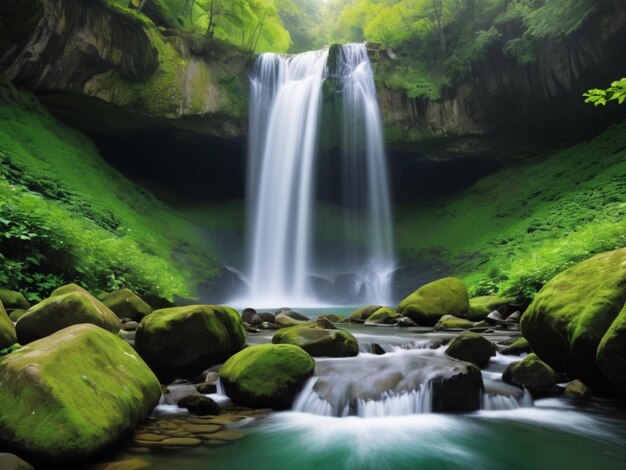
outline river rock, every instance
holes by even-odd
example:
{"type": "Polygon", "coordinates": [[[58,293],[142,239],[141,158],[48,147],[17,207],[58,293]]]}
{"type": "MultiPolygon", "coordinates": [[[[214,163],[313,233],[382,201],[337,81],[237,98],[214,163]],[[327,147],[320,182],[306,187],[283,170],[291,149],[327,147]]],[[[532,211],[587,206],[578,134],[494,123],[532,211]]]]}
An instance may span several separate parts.
{"type": "Polygon", "coordinates": [[[255,309],[251,308],[245,308],[242,312],[242,320],[250,325],[254,327],[258,327],[264,321],[257,313],[255,309]]]}
{"type": "Polygon", "coordinates": [[[30,308],[25,315],[20,318],[16,324],[17,337],[22,345],[49,335],[55,332],[72,325],[88,323],[93,324],[113,333],[118,333],[121,326],[121,321],[111,310],[84,290],[77,290],[51,297],[30,308]]]}
{"type": "Polygon", "coordinates": [[[24,296],[24,295],[18,292],[5,289],[0,289],[0,301],[6,309],[23,309],[27,310],[31,305],[24,296]]]}
{"type": "Polygon", "coordinates": [[[64,295],[68,293],[78,292],[91,295],[87,290],[80,286],[74,283],[70,283],[59,287],[52,291],[49,297],[54,297],[64,295]]]}
{"type": "Polygon", "coordinates": [[[570,377],[579,379],[595,388],[606,389],[609,383],[622,394],[626,393],[626,247],[597,255],[561,273],[545,284],[522,317],[520,324],[523,335],[537,354],[556,370],[566,372],[570,377]]]}
{"type": "Polygon", "coordinates": [[[354,336],[344,330],[337,329],[333,330],[326,330],[316,326],[303,325],[286,328],[278,331],[272,338],[272,343],[277,344],[291,344],[300,347],[313,356],[318,357],[343,357],[356,356],[359,351],[358,343],[354,336]]]}
{"type": "Polygon", "coordinates": [[[301,325],[308,325],[310,322],[307,320],[299,320],[295,319],[290,316],[283,313],[278,313],[275,317],[275,323],[282,328],[301,325]]]}
{"type": "Polygon", "coordinates": [[[113,334],[92,324],[82,324],[68,327],[24,347],[0,360],[0,441],[4,446],[47,459],[64,459],[85,457],[101,450],[132,431],[152,410],[159,400],[161,389],[156,377],[130,345],[113,334]]]}
{"type": "Polygon", "coordinates": [[[4,470],[33,470],[33,467],[28,463],[17,456],[13,454],[7,453],[0,453],[0,468],[4,470]]]}
{"type": "Polygon", "coordinates": [[[434,331],[438,331],[456,329],[468,329],[474,326],[473,322],[465,319],[459,318],[449,315],[445,315],[440,318],[434,327],[434,331]]]}
{"type": "Polygon", "coordinates": [[[502,380],[507,383],[528,389],[534,397],[538,397],[547,395],[557,382],[557,375],[553,369],[547,364],[539,359],[536,354],[531,353],[521,361],[510,363],[503,373],[502,380]]]}
{"type": "Polygon", "coordinates": [[[326,314],[318,316],[318,319],[325,319],[333,323],[341,323],[345,321],[345,318],[340,316],[341,315],[333,314],[326,314]]]}
{"type": "Polygon", "coordinates": [[[220,371],[220,378],[226,393],[234,402],[240,405],[261,408],[286,409],[290,408],[296,395],[305,382],[313,373],[315,366],[315,362],[308,353],[299,347],[288,344],[267,344],[248,347],[231,357],[224,365],[220,371]]]}
{"type": "Polygon", "coordinates": [[[280,326],[274,323],[268,322],[263,322],[257,327],[261,330],[277,330],[281,328],[280,326]]]}
{"type": "Polygon", "coordinates": [[[9,318],[14,322],[16,322],[23,316],[27,313],[27,310],[23,309],[12,309],[9,314],[9,318]]]}
{"type": "Polygon", "coordinates": [[[221,412],[221,408],[215,401],[208,397],[203,396],[189,395],[178,402],[177,407],[186,408],[190,414],[193,414],[198,416],[215,415],[219,415],[221,412]]]}
{"type": "Polygon", "coordinates": [[[317,318],[315,322],[316,326],[317,326],[324,329],[336,330],[337,328],[331,321],[326,318],[317,318]]]}
{"type": "Polygon", "coordinates": [[[151,313],[153,310],[147,303],[129,289],[125,288],[111,293],[102,301],[108,307],[120,318],[127,318],[139,322],[145,316],[151,313]]]}
{"type": "Polygon", "coordinates": [[[592,396],[592,389],[579,380],[574,380],[568,384],[564,391],[564,395],[569,398],[573,398],[579,400],[589,400],[592,396]]]}
{"type": "Polygon", "coordinates": [[[401,317],[396,320],[396,326],[401,327],[417,327],[418,325],[411,318],[407,317],[401,317]]]}
{"type": "Polygon", "coordinates": [[[370,350],[372,354],[378,355],[382,355],[386,353],[384,349],[377,343],[372,343],[370,347],[370,350]]]}
{"type": "Polygon", "coordinates": [[[4,309],[2,301],[0,301],[0,350],[11,346],[17,342],[17,337],[16,330],[14,326],[13,322],[9,317],[4,309]]]}
{"type": "Polygon", "coordinates": [[[453,339],[450,343],[445,353],[449,356],[457,359],[475,364],[481,368],[485,367],[488,363],[490,358],[495,355],[496,349],[494,344],[479,334],[469,331],[465,331],[453,339]]]}
{"type": "Polygon", "coordinates": [[[520,355],[527,353],[533,352],[528,342],[524,337],[519,338],[509,345],[501,349],[500,353],[504,355],[520,355]]]}
{"type": "Polygon", "coordinates": [[[229,307],[204,305],[193,305],[191,306],[179,307],[157,310],[143,318],[136,333],[135,348],[162,380],[166,381],[176,377],[190,377],[201,372],[208,367],[221,363],[244,346],[246,335],[241,317],[237,311],[229,307]]]}
{"type": "Polygon", "coordinates": [[[257,315],[264,321],[262,322],[275,323],[275,314],[268,312],[261,312],[257,315]]]}
{"type": "Polygon", "coordinates": [[[398,314],[390,307],[381,307],[369,316],[365,322],[366,327],[367,326],[388,325],[392,325],[396,324],[398,319],[402,316],[398,314]]]}
{"type": "Polygon", "coordinates": [[[450,315],[460,318],[466,318],[469,311],[469,298],[466,286],[463,282],[455,278],[449,277],[432,282],[421,287],[407,297],[398,305],[397,310],[402,316],[407,316],[421,326],[434,326],[440,318],[446,315],[450,315]]]}
{"type": "Polygon", "coordinates": [[[511,305],[515,302],[514,298],[495,296],[479,296],[469,300],[470,308],[468,315],[468,319],[474,321],[480,321],[485,319],[489,313],[495,310],[499,312],[502,315],[507,315],[511,310],[511,305]]]}
{"type": "Polygon", "coordinates": [[[359,308],[353,312],[348,318],[349,321],[359,323],[363,323],[374,313],[383,306],[377,305],[367,305],[359,308]]]}

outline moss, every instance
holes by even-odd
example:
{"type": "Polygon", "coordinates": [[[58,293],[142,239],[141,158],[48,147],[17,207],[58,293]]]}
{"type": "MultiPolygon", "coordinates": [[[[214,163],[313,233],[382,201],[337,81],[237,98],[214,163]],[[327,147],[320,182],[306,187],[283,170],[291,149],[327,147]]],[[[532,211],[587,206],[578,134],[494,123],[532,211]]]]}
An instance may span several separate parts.
{"type": "Polygon", "coordinates": [[[277,344],[288,344],[299,346],[312,356],[319,357],[345,357],[356,356],[360,350],[356,338],[347,331],[338,329],[330,330],[326,330],[315,325],[299,325],[282,329],[275,334],[272,339],[272,343],[277,344]]]}
{"type": "Polygon", "coordinates": [[[9,317],[3,306],[2,301],[0,301],[0,349],[8,348],[15,343],[17,343],[17,337],[15,329],[13,322],[9,317]]]}
{"type": "Polygon", "coordinates": [[[470,299],[470,310],[468,314],[468,319],[475,321],[480,321],[486,318],[488,314],[495,310],[499,311],[502,314],[506,314],[511,304],[515,302],[515,299],[511,297],[491,296],[478,296],[470,299]]]}
{"type": "Polygon", "coordinates": [[[395,310],[389,307],[382,307],[378,309],[368,317],[365,323],[367,325],[385,324],[389,324],[393,323],[394,319],[401,317],[395,311],[395,310]]]}
{"type": "Polygon", "coordinates": [[[350,321],[362,323],[366,321],[374,312],[375,312],[382,307],[378,305],[366,305],[368,306],[361,307],[357,309],[349,315],[348,320],[350,321]]]}
{"type": "Polygon", "coordinates": [[[626,303],[602,338],[598,347],[596,356],[596,360],[598,367],[614,388],[619,391],[622,397],[626,396],[626,303]]]}
{"type": "Polygon", "coordinates": [[[524,353],[528,353],[532,352],[530,345],[524,337],[519,338],[509,345],[501,350],[501,354],[508,355],[520,355],[524,353]]]}
{"type": "Polygon", "coordinates": [[[425,285],[421,287],[399,303],[397,310],[402,316],[407,316],[420,325],[429,326],[434,326],[439,319],[445,315],[452,315],[461,318],[468,316],[469,306],[469,301],[467,289],[461,280],[454,278],[444,278],[425,285]]]}
{"type": "Polygon", "coordinates": [[[209,367],[222,362],[241,349],[245,342],[246,334],[240,315],[231,307],[203,305],[193,305],[191,306],[170,308],[157,310],[142,319],[136,333],[135,345],[137,350],[159,377],[165,381],[175,377],[189,377],[209,367]]]}
{"type": "Polygon", "coordinates": [[[465,319],[455,317],[451,315],[445,315],[440,318],[434,326],[434,330],[436,331],[454,329],[465,329],[472,328],[474,325],[473,321],[465,319]]]}
{"type": "Polygon", "coordinates": [[[51,292],[49,297],[54,297],[76,292],[84,294],[91,295],[87,290],[75,283],[71,283],[58,287],[51,292]]]}
{"type": "Polygon", "coordinates": [[[449,356],[462,361],[471,362],[481,368],[485,367],[488,363],[490,358],[495,355],[496,349],[494,344],[479,334],[469,331],[465,331],[453,339],[450,343],[445,353],[449,356]]]}
{"type": "Polygon", "coordinates": [[[502,380],[507,383],[528,389],[535,397],[547,394],[550,390],[557,382],[557,376],[554,370],[547,364],[539,359],[536,354],[532,353],[521,361],[515,362],[508,365],[503,374],[502,380]]]}
{"type": "Polygon", "coordinates": [[[20,318],[16,325],[17,334],[21,344],[29,343],[72,325],[86,323],[94,324],[113,333],[118,333],[121,325],[119,318],[106,306],[89,294],[81,292],[70,292],[65,294],[49,298],[29,309],[25,315],[20,318]]]}
{"type": "Polygon", "coordinates": [[[16,308],[23,309],[27,309],[30,307],[30,303],[26,299],[21,293],[4,289],[0,289],[0,302],[7,308],[12,309],[16,308]]]}
{"type": "Polygon", "coordinates": [[[229,397],[236,403],[246,406],[259,407],[270,407],[276,409],[289,409],[297,393],[307,379],[313,374],[315,363],[309,354],[299,347],[287,344],[250,346],[231,357],[220,370],[220,378],[229,397]]]}
{"type": "Polygon", "coordinates": [[[128,318],[136,321],[140,321],[145,316],[151,313],[153,310],[147,303],[129,289],[121,289],[110,294],[102,302],[108,307],[120,318],[128,318]]]}
{"type": "Polygon", "coordinates": [[[619,124],[592,140],[561,151],[551,152],[528,159],[508,163],[506,167],[486,177],[460,192],[409,207],[396,207],[395,212],[396,247],[406,259],[447,267],[448,272],[462,279],[474,295],[495,294],[517,297],[519,301],[529,301],[542,285],[561,271],[597,253],[626,246],[626,124],[619,124]],[[487,291],[477,290],[482,285],[491,286],[487,291]]]}
{"type": "Polygon", "coordinates": [[[1,441],[12,448],[47,458],[77,458],[91,454],[111,444],[129,432],[150,413],[160,398],[160,386],[155,376],[130,346],[114,335],[92,325],[78,325],[59,331],[53,335],[25,346],[0,360],[0,428],[1,441]]]}
{"type": "Polygon", "coordinates": [[[17,322],[23,315],[27,313],[27,310],[23,309],[16,309],[12,310],[9,316],[10,318],[13,322],[17,322]]]}
{"type": "MultiPolygon", "coordinates": [[[[553,278],[543,287],[522,317],[520,324],[523,335],[529,342],[533,350],[545,361],[557,370],[566,372],[573,378],[578,378],[590,384],[602,384],[604,380],[596,364],[596,355],[601,341],[622,310],[626,301],[626,248],[597,255],[567,270],[553,278]]],[[[617,333],[621,328],[619,321],[613,331],[617,333]]]]}

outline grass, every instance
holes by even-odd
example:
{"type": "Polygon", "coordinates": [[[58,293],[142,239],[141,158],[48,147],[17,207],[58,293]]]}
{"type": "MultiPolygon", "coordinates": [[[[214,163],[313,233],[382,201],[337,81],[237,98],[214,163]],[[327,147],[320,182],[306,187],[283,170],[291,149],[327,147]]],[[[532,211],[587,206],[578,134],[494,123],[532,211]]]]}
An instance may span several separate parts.
{"type": "MultiPolygon", "coordinates": [[[[90,289],[100,291],[126,286],[143,293],[148,293],[171,299],[175,296],[192,296],[198,279],[207,280],[218,274],[217,255],[197,226],[127,179],[104,161],[91,141],[79,133],[60,124],[39,106],[31,95],[19,92],[6,83],[0,86],[0,159],[0,217],[5,223],[5,240],[0,243],[0,254],[6,259],[32,270],[45,271],[47,266],[58,279],[78,281],[90,289]]],[[[0,273],[0,283],[10,284],[16,280],[7,279],[7,263],[0,273]]],[[[39,294],[33,289],[33,297],[39,294]]]]}
{"type": "Polygon", "coordinates": [[[447,265],[452,273],[463,278],[474,294],[513,294],[521,300],[529,300],[541,285],[562,270],[596,253],[626,246],[626,123],[613,127],[594,139],[559,152],[520,162],[485,178],[463,192],[426,204],[400,208],[396,212],[397,246],[403,257],[447,265]]]}

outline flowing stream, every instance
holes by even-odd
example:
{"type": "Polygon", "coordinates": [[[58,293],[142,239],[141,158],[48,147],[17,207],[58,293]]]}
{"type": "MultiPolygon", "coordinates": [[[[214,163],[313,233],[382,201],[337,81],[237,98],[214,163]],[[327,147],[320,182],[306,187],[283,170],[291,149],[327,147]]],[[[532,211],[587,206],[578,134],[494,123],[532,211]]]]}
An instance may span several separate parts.
{"type": "Polygon", "coordinates": [[[391,214],[381,119],[371,67],[365,46],[361,44],[338,46],[333,58],[332,73],[339,86],[332,99],[340,101],[341,121],[339,176],[341,228],[336,235],[342,260],[335,256],[331,266],[322,266],[318,261],[329,254],[316,252],[315,236],[318,222],[316,188],[319,182],[330,178],[318,163],[320,135],[323,85],[329,74],[329,49],[288,56],[266,53],[256,58],[250,78],[250,134],[248,176],[246,280],[250,288],[246,299],[238,299],[235,304],[250,303],[256,307],[278,304],[304,306],[333,302],[316,288],[321,281],[329,298],[339,291],[347,302],[357,299],[361,302],[389,303],[391,275],[394,269],[391,214]],[[356,249],[358,239],[365,248],[356,249]]]}

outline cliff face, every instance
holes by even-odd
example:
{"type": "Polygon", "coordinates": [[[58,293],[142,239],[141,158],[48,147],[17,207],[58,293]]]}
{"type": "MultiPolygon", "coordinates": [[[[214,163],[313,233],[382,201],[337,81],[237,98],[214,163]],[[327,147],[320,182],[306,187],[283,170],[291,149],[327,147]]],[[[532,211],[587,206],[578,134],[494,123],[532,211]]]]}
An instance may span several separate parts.
{"type": "Polygon", "coordinates": [[[176,31],[157,27],[147,18],[105,0],[94,1],[66,0],[5,0],[0,6],[0,72],[5,75],[15,84],[34,92],[58,114],[81,127],[90,127],[101,132],[125,131],[133,128],[166,125],[178,129],[225,137],[242,136],[245,110],[246,66],[245,57],[235,49],[218,43],[198,46],[176,31]]]}
{"type": "Polygon", "coordinates": [[[606,87],[612,81],[626,75],[626,10],[620,2],[604,0],[598,2],[597,11],[580,29],[564,38],[537,40],[534,61],[524,64],[504,52],[504,44],[515,31],[515,25],[508,25],[499,41],[491,45],[482,60],[472,62],[469,73],[442,89],[442,97],[438,101],[421,98],[410,99],[401,91],[380,87],[380,99],[388,136],[398,146],[424,139],[447,137],[452,144],[448,149],[452,154],[486,150],[475,137],[460,143],[459,138],[487,135],[493,133],[522,133],[538,136],[548,133],[582,129],[596,124],[601,127],[626,117],[625,110],[615,106],[601,109],[585,104],[581,94],[589,88],[606,87]]]}

